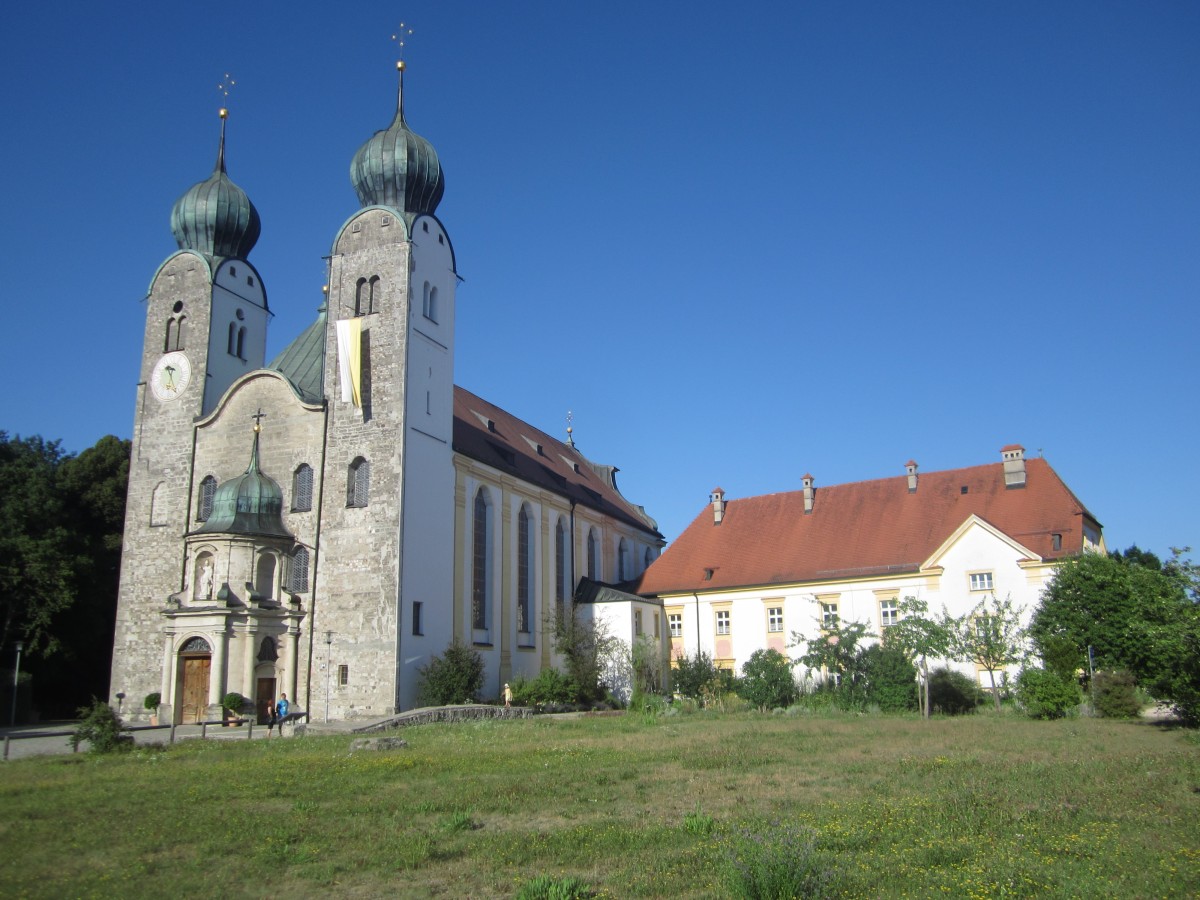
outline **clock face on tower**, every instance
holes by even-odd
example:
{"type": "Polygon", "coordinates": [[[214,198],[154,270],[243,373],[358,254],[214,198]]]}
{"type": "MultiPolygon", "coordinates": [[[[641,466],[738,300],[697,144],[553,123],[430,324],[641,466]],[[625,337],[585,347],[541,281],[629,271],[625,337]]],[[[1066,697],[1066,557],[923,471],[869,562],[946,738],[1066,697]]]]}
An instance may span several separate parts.
{"type": "Polygon", "coordinates": [[[164,402],[173,400],[182,394],[189,384],[191,375],[191,364],[184,352],[176,351],[163,355],[155,365],[150,378],[150,386],[156,398],[164,402]]]}

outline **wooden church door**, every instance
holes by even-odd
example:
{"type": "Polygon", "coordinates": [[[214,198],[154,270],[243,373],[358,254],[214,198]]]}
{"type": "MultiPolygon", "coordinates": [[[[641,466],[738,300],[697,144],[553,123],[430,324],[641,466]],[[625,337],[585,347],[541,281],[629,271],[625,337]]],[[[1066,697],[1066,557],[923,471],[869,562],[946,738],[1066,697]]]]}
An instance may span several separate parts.
{"type": "Polygon", "coordinates": [[[183,657],[182,722],[202,722],[209,703],[209,684],[211,664],[211,657],[183,657]]]}

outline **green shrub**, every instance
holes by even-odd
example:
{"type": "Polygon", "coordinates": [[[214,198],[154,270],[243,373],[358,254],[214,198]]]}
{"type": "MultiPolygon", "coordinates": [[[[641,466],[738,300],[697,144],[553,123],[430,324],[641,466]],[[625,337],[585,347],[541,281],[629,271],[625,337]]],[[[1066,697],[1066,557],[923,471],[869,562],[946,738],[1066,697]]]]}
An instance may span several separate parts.
{"type": "Polygon", "coordinates": [[[520,706],[533,706],[551,704],[575,704],[581,702],[580,690],[573,679],[552,668],[546,668],[541,671],[536,678],[530,680],[518,675],[510,684],[513,694],[513,702],[520,706]]]}
{"type": "Polygon", "coordinates": [[[1017,699],[1029,717],[1037,719],[1058,719],[1074,713],[1081,701],[1080,690],[1074,681],[1065,679],[1056,672],[1038,668],[1025,668],[1017,679],[1017,699]]]}
{"type": "Polygon", "coordinates": [[[691,834],[699,836],[706,836],[712,833],[716,827],[716,821],[712,816],[703,812],[699,801],[697,801],[694,811],[685,813],[683,817],[684,830],[691,834]]]}
{"type": "Polygon", "coordinates": [[[479,697],[483,684],[483,660],[479,653],[455,640],[451,643],[440,657],[434,657],[428,665],[419,669],[420,682],[418,693],[422,705],[442,705],[463,703],[479,697]]]}
{"type": "Polygon", "coordinates": [[[983,692],[977,683],[960,672],[943,666],[930,674],[929,694],[931,710],[949,715],[956,715],[972,712],[984,702],[983,692]]]}
{"type": "Polygon", "coordinates": [[[129,749],[132,745],[132,736],[123,733],[124,727],[121,718],[106,702],[95,699],[90,707],[83,707],[78,710],[80,721],[70,739],[73,749],[78,750],[80,743],[87,741],[92,753],[109,753],[129,749]]]}
{"type": "Polygon", "coordinates": [[[573,876],[555,877],[543,875],[534,878],[525,884],[516,895],[516,900],[584,900],[594,895],[587,882],[573,876]]]}
{"type": "Polygon", "coordinates": [[[236,714],[239,714],[248,701],[246,697],[236,692],[228,692],[222,699],[222,707],[227,710],[236,714]]]}
{"type": "Polygon", "coordinates": [[[1091,686],[1093,703],[1097,715],[1110,718],[1130,718],[1138,716],[1141,710],[1141,703],[1138,697],[1136,680],[1131,673],[1124,671],[1099,672],[1094,675],[1091,686]]]}
{"type": "Polygon", "coordinates": [[[834,896],[833,871],[817,851],[815,833],[812,829],[794,825],[774,826],[765,832],[742,828],[730,838],[727,844],[726,882],[731,896],[748,900],[789,900],[793,898],[821,898],[834,896]]]}
{"type": "Polygon", "coordinates": [[[152,712],[157,710],[161,703],[161,692],[152,692],[144,697],[144,708],[152,712]]]}
{"type": "Polygon", "coordinates": [[[759,649],[754,652],[742,667],[742,678],[738,681],[737,694],[764,711],[777,707],[787,707],[796,700],[797,690],[790,660],[775,649],[759,649]]]}
{"type": "Polygon", "coordinates": [[[897,649],[875,644],[862,651],[862,666],[867,682],[867,698],[869,703],[877,704],[880,710],[887,712],[897,712],[917,709],[918,701],[917,671],[906,655],[897,649]]]}

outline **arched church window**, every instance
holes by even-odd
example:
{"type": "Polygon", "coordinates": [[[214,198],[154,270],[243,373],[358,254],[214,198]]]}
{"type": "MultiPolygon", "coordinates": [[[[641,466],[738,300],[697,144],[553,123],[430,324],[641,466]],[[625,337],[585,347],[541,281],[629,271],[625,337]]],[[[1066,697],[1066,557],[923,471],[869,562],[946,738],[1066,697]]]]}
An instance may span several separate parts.
{"type": "Polygon", "coordinates": [[[244,343],[245,343],[246,328],[244,326],[237,329],[236,344],[236,356],[240,359],[245,359],[244,343]]]}
{"type": "Polygon", "coordinates": [[[598,537],[594,528],[589,530],[587,542],[587,563],[588,577],[593,580],[599,580],[599,545],[598,537]]]}
{"type": "Polygon", "coordinates": [[[653,552],[651,548],[647,547],[644,552],[643,569],[648,569],[654,560],[653,552]]]}
{"type": "Polygon", "coordinates": [[[230,355],[237,355],[237,329],[238,327],[236,322],[231,322],[228,327],[227,353],[230,355]]]}
{"type": "Polygon", "coordinates": [[[167,524],[166,499],[166,486],[163,481],[156,485],[151,494],[150,515],[150,526],[162,526],[167,524]]]}
{"type": "Polygon", "coordinates": [[[172,317],[168,320],[164,347],[164,351],[172,351],[184,349],[184,328],[187,317],[184,314],[177,317],[172,317]]]}
{"type": "Polygon", "coordinates": [[[369,496],[369,481],[370,477],[369,462],[361,457],[357,457],[350,465],[348,473],[347,492],[347,507],[365,508],[368,504],[369,496]]]}
{"type": "Polygon", "coordinates": [[[517,623],[519,632],[528,635],[531,631],[531,576],[533,565],[532,518],[527,504],[522,504],[518,517],[517,623]]]}
{"type": "Polygon", "coordinates": [[[292,511],[310,511],[312,507],[313,485],[313,468],[306,463],[302,463],[295,471],[293,478],[292,511]]]}
{"type": "Polygon", "coordinates": [[[368,287],[368,302],[367,313],[375,313],[379,311],[379,305],[381,301],[381,285],[379,276],[374,276],[369,280],[368,287]]]}
{"type": "Polygon", "coordinates": [[[255,591],[261,598],[270,598],[274,596],[274,584],[276,568],[276,560],[274,555],[270,553],[263,553],[259,557],[256,567],[255,584],[255,591]]]}
{"type": "Polygon", "coordinates": [[[556,615],[561,623],[565,607],[565,600],[567,591],[569,574],[567,568],[568,548],[567,550],[568,534],[563,520],[560,516],[556,524],[555,543],[555,597],[556,615]]]}
{"type": "Polygon", "coordinates": [[[217,486],[217,482],[214,476],[208,474],[200,483],[196,520],[202,522],[206,522],[213,512],[213,504],[217,486]]]}
{"type": "Polygon", "coordinates": [[[436,323],[438,319],[437,297],[438,293],[436,286],[432,286],[426,281],[423,287],[423,315],[427,318],[436,323]]]}
{"type": "Polygon", "coordinates": [[[257,662],[272,662],[278,660],[278,651],[276,642],[273,638],[268,636],[263,638],[257,655],[257,662]]]}
{"type": "Polygon", "coordinates": [[[618,581],[625,581],[632,577],[629,571],[629,564],[630,560],[629,545],[626,539],[623,537],[619,539],[618,552],[618,581]]]}
{"type": "Polygon", "coordinates": [[[211,653],[211,647],[205,639],[197,636],[189,639],[180,649],[180,653],[211,653]]]}
{"type": "Polygon", "coordinates": [[[292,555],[289,576],[288,590],[295,592],[306,592],[309,588],[309,572],[310,558],[309,551],[304,547],[298,547],[292,555]]]}
{"type": "Polygon", "coordinates": [[[489,519],[490,496],[486,488],[480,487],[476,494],[473,507],[472,558],[472,627],[477,630],[486,630],[488,626],[490,599],[491,541],[491,527],[489,519]]]}

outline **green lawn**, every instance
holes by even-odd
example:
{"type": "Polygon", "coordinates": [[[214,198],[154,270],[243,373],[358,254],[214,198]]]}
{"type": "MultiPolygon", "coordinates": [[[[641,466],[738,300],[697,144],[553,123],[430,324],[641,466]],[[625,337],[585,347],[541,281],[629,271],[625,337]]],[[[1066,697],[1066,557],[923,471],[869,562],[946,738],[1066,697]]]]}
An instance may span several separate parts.
{"type": "Polygon", "coordinates": [[[511,897],[536,875],[577,876],[604,897],[720,897],[734,894],[730,874],[752,853],[808,859],[833,895],[855,897],[1188,897],[1200,895],[1200,741],[1196,733],[1144,724],[1085,719],[1051,722],[987,715],[924,722],[913,718],[737,714],[494,721],[407,729],[407,750],[348,754],[349,736],[248,742],[185,742],[172,749],[103,757],[83,755],[19,760],[0,765],[0,897],[275,896],[511,897]]]}

